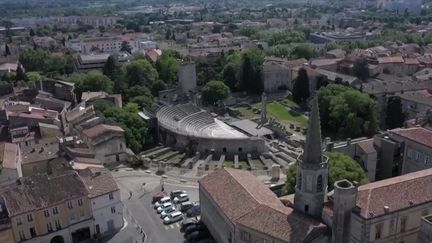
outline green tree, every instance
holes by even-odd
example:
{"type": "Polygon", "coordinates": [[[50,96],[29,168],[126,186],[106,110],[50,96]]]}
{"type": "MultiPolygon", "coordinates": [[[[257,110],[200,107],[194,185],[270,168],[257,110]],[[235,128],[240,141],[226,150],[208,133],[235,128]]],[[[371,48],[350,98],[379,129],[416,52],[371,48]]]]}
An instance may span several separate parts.
{"type": "Polygon", "coordinates": [[[296,103],[300,104],[306,102],[310,95],[309,79],[308,76],[306,69],[302,68],[300,68],[298,74],[299,75],[295,78],[293,87],[292,92],[293,99],[296,103]]]}
{"type": "Polygon", "coordinates": [[[262,53],[258,51],[254,50],[252,51],[244,52],[242,56],[242,62],[240,70],[240,85],[241,89],[246,91],[252,94],[261,94],[264,89],[261,76],[263,61],[264,63],[264,57],[262,53]]]}
{"type": "Polygon", "coordinates": [[[272,46],[280,44],[299,43],[304,42],[306,41],[306,37],[304,33],[302,31],[292,30],[286,30],[276,33],[271,36],[269,41],[269,45],[272,46]]]}
{"type": "Polygon", "coordinates": [[[228,86],[227,86],[221,81],[216,81],[215,80],[208,82],[202,89],[202,96],[205,101],[209,104],[215,104],[217,101],[226,99],[229,95],[230,91],[228,86]]]}
{"type": "Polygon", "coordinates": [[[224,82],[231,90],[236,90],[236,89],[238,86],[238,76],[237,74],[239,69],[239,65],[235,63],[231,62],[227,64],[226,64],[223,69],[222,74],[224,82]]]}
{"type": "Polygon", "coordinates": [[[113,79],[115,78],[116,74],[118,74],[119,70],[118,60],[117,60],[116,56],[112,55],[110,55],[107,60],[103,68],[103,74],[113,79]]]}
{"type": "Polygon", "coordinates": [[[16,71],[16,73],[15,80],[18,81],[26,81],[27,79],[26,74],[24,72],[23,68],[21,64],[18,64],[16,71]]]}
{"type": "Polygon", "coordinates": [[[46,50],[42,49],[28,49],[20,53],[19,58],[19,62],[22,64],[26,71],[41,71],[45,70],[46,66],[45,68],[46,61],[50,56],[50,52],[46,50]]]}
{"type": "Polygon", "coordinates": [[[163,52],[163,54],[157,59],[155,67],[158,72],[159,78],[168,84],[173,84],[177,81],[178,75],[178,68],[177,57],[171,52],[163,52]]]}
{"type": "MultiPolygon", "coordinates": [[[[328,190],[332,190],[335,182],[341,180],[346,179],[352,182],[356,181],[360,184],[366,184],[368,181],[364,171],[357,161],[346,155],[341,153],[335,152],[328,152],[324,154],[328,159],[328,168],[329,175],[328,186],[328,190]]],[[[291,194],[295,192],[296,177],[297,167],[293,164],[288,168],[287,173],[287,178],[286,183],[284,187],[284,194],[291,194]]]]}
{"type": "Polygon", "coordinates": [[[130,99],[130,102],[134,103],[138,105],[139,109],[145,108],[149,108],[151,107],[153,103],[153,99],[152,96],[145,96],[141,95],[143,96],[136,96],[130,99]]]}
{"type": "Polygon", "coordinates": [[[151,89],[151,93],[154,97],[158,97],[159,96],[159,92],[163,90],[166,90],[167,89],[167,85],[162,81],[160,80],[155,81],[152,85],[151,89]]]}
{"type": "Polygon", "coordinates": [[[402,106],[401,98],[398,96],[393,96],[389,98],[387,102],[386,117],[386,123],[387,129],[392,129],[402,127],[404,123],[405,119],[405,114],[403,113],[402,106]]]}
{"type": "Polygon", "coordinates": [[[150,90],[145,86],[141,85],[137,85],[130,87],[124,91],[124,98],[127,102],[128,101],[133,98],[139,96],[146,96],[151,98],[152,100],[153,98],[153,97],[150,90]]]}
{"type": "Polygon", "coordinates": [[[302,58],[309,59],[315,56],[314,47],[308,44],[301,44],[295,47],[294,47],[291,53],[292,56],[296,58],[302,58]]]}
{"type": "Polygon", "coordinates": [[[369,76],[369,72],[367,60],[364,58],[356,60],[356,61],[353,66],[354,75],[358,78],[363,81],[366,81],[369,76]]]}
{"type": "Polygon", "coordinates": [[[108,77],[104,75],[99,71],[91,71],[91,72],[84,74],[77,74],[73,75],[71,79],[76,85],[77,90],[81,92],[85,92],[90,91],[90,92],[103,91],[110,93],[112,92],[113,87],[113,83],[108,77]]]}
{"type": "MultiPolygon", "coordinates": [[[[136,153],[138,153],[142,151],[145,140],[148,135],[147,131],[148,131],[147,127],[143,120],[139,117],[137,113],[135,112],[138,106],[136,105],[127,104],[124,109],[112,106],[106,109],[101,112],[107,119],[115,122],[119,124],[125,132],[126,145],[136,153]]],[[[106,108],[105,106],[101,108],[106,108]]]]}
{"type": "Polygon", "coordinates": [[[320,107],[321,124],[324,131],[330,135],[333,134],[337,134],[337,136],[346,138],[350,137],[369,136],[375,134],[378,129],[377,110],[376,104],[373,99],[369,97],[369,95],[347,86],[335,84],[331,84],[318,90],[318,95],[320,107]]]}
{"type": "Polygon", "coordinates": [[[121,47],[120,51],[127,52],[131,54],[132,50],[132,48],[127,41],[123,41],[121,45],[121,47]]]}
{"type": "Polygon", "coordinates": [[[123,66],[125,77],[128,87],[130,87],[136,85],[144,85],[151,86],[152,83],[158,79],[158,75],[157,70],[146,60],[142,59],[140,60],[136,60],[129,63],[123,66]]]}
{"type": "Polygon", "coordinates": [[[5,57],[9,56],[10,54],[11,56],[11,52],[9,47],[6,42],[5,47],[5,57]]]}
{"type": "Polygon", "coordinates": [[[38,82],[44,78],[45,77],[38,72],[27,72],[26,74],[28,81],[28,82],[32,82],[34,83],[38,82]]]}

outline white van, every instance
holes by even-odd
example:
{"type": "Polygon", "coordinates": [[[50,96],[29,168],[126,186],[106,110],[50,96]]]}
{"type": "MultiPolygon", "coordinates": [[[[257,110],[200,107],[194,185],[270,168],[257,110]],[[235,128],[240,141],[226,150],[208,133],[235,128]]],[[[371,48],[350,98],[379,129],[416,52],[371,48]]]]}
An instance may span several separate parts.
{"type": "Polygon", "coordinates": [[[155,203],[154,208],[155,209],[156,209],[162,205],[163,204],[171,201],[170,197],[166,196],[168,197],[164,197],[162,198],[157,202],[155,203]]]}
{"type": "Polygon", "coordinates": [[[183,218],[183,214],[181,212],[177,211],[174,212],[170,214],[166,217],[164,219],[164,224],[169,224],[174,223],[178,221],[181,221],[183,218]]]}

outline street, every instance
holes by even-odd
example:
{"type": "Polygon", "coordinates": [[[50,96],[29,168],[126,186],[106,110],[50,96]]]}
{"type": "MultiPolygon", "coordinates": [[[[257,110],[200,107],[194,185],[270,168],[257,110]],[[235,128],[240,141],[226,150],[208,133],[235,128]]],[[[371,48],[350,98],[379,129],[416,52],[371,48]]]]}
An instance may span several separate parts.
{"type": "MultiPolygon", "coordinates": [[[[113,175],[116,180],[121,192],[121,195],[124,206],[124,216],[128,226],[119,232],[107,242],[142,242],[145,237],[145,242],[158,243],[178,243],[183,242],[184,238],[180,230],[180,222],[169,225],[164,225],[160,216],[153,207],[151,201],[154,194],[161,190],[161,177],[140,172],[134,171],[120,171],[116,172],[112,171],[113,175]],[[143,232],[141,235],[141,228],[143,232]]],[[[167,193],[173,190],[183,190],[187,191],[191,202],[195,202],[199,201],[198,185],[187,185],[179,183],[174,183],[169,180],[165,180],[164,184],[164,188],[167,193]]]]}

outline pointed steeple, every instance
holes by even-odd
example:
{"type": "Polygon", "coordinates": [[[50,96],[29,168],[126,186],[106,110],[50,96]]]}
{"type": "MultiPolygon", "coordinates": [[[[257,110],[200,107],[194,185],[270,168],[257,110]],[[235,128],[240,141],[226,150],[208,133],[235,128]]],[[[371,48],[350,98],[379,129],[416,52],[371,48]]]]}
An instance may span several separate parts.
{"type": "Polygon", "coordinates": [[[322,163],[322,149],[321,132],[320,119],[318,102],[318,98],[316,96],[312,101],[312,107],[309,119],[309,124],[307,132],[306,142],[304,150],[302,162],[310,164],[318,164],[322,163]]]}

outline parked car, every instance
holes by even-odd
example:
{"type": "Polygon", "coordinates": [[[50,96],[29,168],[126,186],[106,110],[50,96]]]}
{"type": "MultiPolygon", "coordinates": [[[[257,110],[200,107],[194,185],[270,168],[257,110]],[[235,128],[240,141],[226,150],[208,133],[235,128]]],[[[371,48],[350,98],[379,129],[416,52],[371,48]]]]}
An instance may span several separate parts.
{"type": "Polygon", "coordinates": [[[204,224],[200,223],[196,224],[195,224],[187,226],[184,231],[185,235],[191,234],[192,232],[197,231],[208,231],[208,230],[204,224]]]}
{"type": "Polygon", "coordinates": [[[187,201],[189,202],[184,202],[180,204],[180,211],[185,212],[194,206],[195,206],[195,204],[191,202],[187,201]]]}
{"type": "Polygon", "coordinates": [[[161,212],[161,219],[165,218],[167,215],[177,210],[176,209],[173,205],[173,207],[168,208],[161,212]]]}
{"type": "Polygon", "coordinates": [[[184,202],[189,201],[189,198],[187,194],[185,193],[181,194],[179,196],[175,197],[173,201],[177,204],[177,203],[181,203],[184,202]]]}
{"type": "Polygon", "coordinates": [[[173,205],[171,202],[168,202],[161,205],[161,206],[157,208],[157,212],[158,214],[167,209],[174,206],[173,205]]]}
{"type": "Polygon", "coordinates": [[[164,224],[169,224],[174,223],[183,219],[183,214],[181,212],[177,211],[176,211],[172,213],[167,215],[163,220],[164,222],[164,224]]]}
{"type": "Polygon", "coordinates": [[[167,197],[166,193],[162,192],[158,192],[154,194],[152,198],[152,204],[153,204],[161,200],[162,198],[167,197]]]}
{"type": "Polygon", "coordinates": [[[208,231],[195,231],[191,233],[186,235],[186,239],[189,240],[195,240],[193,241],[209,238],[209,236],[210,236],[208,231]]]}
{"type": "Polygon", "coordinates": [[[199,223],[198,220],[190,218],[186,218],[188,219],[184,219],[181,223],[180,231],[184,231],[186,227],[191,226],[189,225],[194,225],[199,223]]]}
{"type": "Polygon", "coordinates": [[[159,200],[159,201],[155,203],[154,208],[156,209],[162,205],[163,204],[171,201],[170,197],[163,197],[163,198],[159,200]]]}
{"type": "Polygon", "coordinates": [[[195,217],[199,215],[200,215],[200,206],[198,205],[196,205],[186,211],[186,216],[189,217],[195,217]]]}
{"type": "Polygon", "coordinates": [[[171,191],[170,194],[171,199],[173,199],[181,194],[186,194],[186,191],[182,190],[173,190],[175,191],[171,191]]]}

